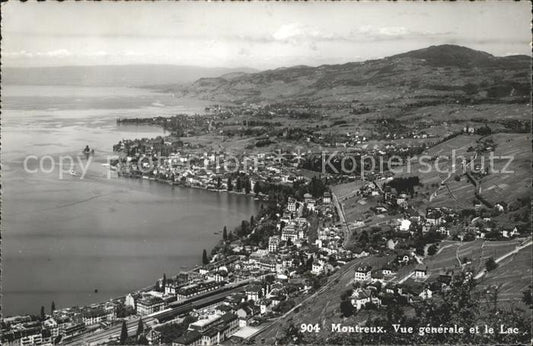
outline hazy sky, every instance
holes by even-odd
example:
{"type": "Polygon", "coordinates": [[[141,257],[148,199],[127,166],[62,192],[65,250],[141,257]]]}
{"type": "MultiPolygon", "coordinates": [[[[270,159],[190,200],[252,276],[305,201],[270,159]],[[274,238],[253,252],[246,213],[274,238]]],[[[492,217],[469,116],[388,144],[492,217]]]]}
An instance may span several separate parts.
{"type": "Polygon", "coordinates": [[[495,55],[530,54],[531,31],[530,26],[531,15],[529,2],[445,3],[389,3],[385,2],[361,3],[338,2],[334,3],[199,3],[145,2],[23,3],[16,1],[2,4],[2,63],[8,66],[25,66],[127,64],[140,63],[267,68],[300,64],[315,65],[372,59],[438,44],[457,44],[486,51],[495,55]]]}

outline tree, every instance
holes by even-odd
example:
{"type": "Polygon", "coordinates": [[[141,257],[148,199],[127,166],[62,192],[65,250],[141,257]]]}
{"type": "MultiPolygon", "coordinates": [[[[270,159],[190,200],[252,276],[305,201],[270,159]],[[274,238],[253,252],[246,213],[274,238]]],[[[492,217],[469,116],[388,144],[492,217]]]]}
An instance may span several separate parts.
{"type": "Polygon", "coordinates": [[[223,231],[223,239],[224,241],[228,240],[228,237],[227,228],[228,227],[224,226],[223,231]]]}
{"type": "Polygon", "coordinates": [[[147,339],[145,335],[141,335],[138,337],[137,344],[140,345],[149,345],[149,341],[147,339]]]}
{"type": "Polygon", "coordinates": [[[231,177],[228,177],[227,182],[227,189],[228,191],[232,191],[233,189],[233,183],[231,177]]]}
{"type": "Polygon", "coordinates": [[[260,191],[261,193],[261,187],[260,182],[256,182],[254,185],[254,187],[253,192],[257,195],[260,191]]]}
{"type": "Polygon", "coordinates": [[[128,337],[128,333],[127,328],[126,321],[123,321],[121,331],[119,344],[123,345],[125,344],[128,337]]]}
{"type": "Polygon", "coordinates": [[[491,128],[489,127],[485,124],[484,126],[477,129],[477,133],[480,135],[485,136],[490,135],[492,132],[491,128]]]}
{"type": "Polygon", "coordinates": [[[138,337],[143,334],[144,330],[144,326],[142,320],[142,318],[139,318],[138,327],[137,326],[136,336],[138,337]]]}
{"type": "Polygon", "coordinates": [[[525,304],[531,308],[532,306],[533,299],[532,298],[532,291],[533,287],[532,285],[528,285],[530,286],[525,290],[522,292],[523,294],[522,300],[525,304]]]}
{"type": "Polygon", "coordinates": [[[433,245],[429,246],[428,251],[428,255],[430,256],[434,256],[432,255],[436,254],[438,247],[436,244],[431,244],[433,245]]]}
{"type": "Polygon", "coordinates": [[[389,304],[387,304],[386,309],[387,320],[390,324],[394,323],[398,323],[397,322],[403,319],[404,313],[402,309],[399,304],[395,301],[394,301],[389,304]]]}
{"type": "Polygon", "coordinates": [[[202,256],[202,261],[203,265],[207,265],[209,262],[209,258],[208,258],[206,250],[204,248],[202,256]]]}
{"type": "Polygon", "coordinates": [[[498,267],[498,265],[495,261],[493,257],[490,257],[486,262],[485,264],[486,270],[490,272],[498,267]]]}
{"type": "Polygon", "coordinates": [[[248,229],[248,225],[249,225],[247,221],[246,220],[242,220],[241,225],[241,231],[240,235],[243,236],[247,235],[249,231],[248,229]]]}
{"type": "Polygon", "coordinates": [[[360,235],[359,238],[359,242],[367,244],[369,240],[368,232],[365,230],[363,230],[360,235]]]}
{"type": "Polygon", "coordinates": [[[340,306],[341,313],[342,313],[344,317],[348,317],[352,315],[354,310],[353,306],[350,301],[346,300],[342,300],[344,301],[341,301],[340,306]]]}
{"type": "Polygon", "coordinates": [[[250,179],[247,176],[244,182],[244,189],[246,194],[249,194],[251,190],[251,188],[252,188],[250,179]]]}
{"type": "Polygon", "coordinates": [[[310,193],[315,197],[317,198],[322,196],[325,191],[326,193],[327,189],[325,185],[320,178],[315,177],[314,175],[308,185],[309,194],[310,193]]]}
{"type": "Polygon", "coordinates": [[[253,214],[250,218],[250,225],[253,227],[255,224],[255,220],[253,214]]]}
{"type": "Polygon", "coordinates": [[[293,245],[292,238],[289,237],[286,242],[287,246],[287,247],[291,247],[293,245]]]}
{"type": "Polygon", "coordinates": [[[56,302],[52,301],[51,306],[51,313],[52,315],[55,310],[56,310],[55,303],[56,302]]]}
{"type": "Polygon", "coordinates": [[[192,316],[188,315],[183,319],[182,324],[184,326],[186,327],[184,328],[188,328],[190,324],[196,321],[197,319],[192,316]]]}
{"type": "Polygon", "coordinates": [[[44,321],[46,317],[45,310],[44,306],[41,306],[40,315],[41,320],[43,320],[44,321]]]}
{"type": "MultiPolygon", "coordinates": [[[[492,334],[474,333],[451,333],[447,334],[429,333],[422,335],[413,334],[389,333],[381,334],[380,343],[385,344],[440,344],[444,343],[455,344],[530,344],[531,336],[530,330],[531,326],[531,313],[517,307],[510,309],[491,308],[489,304],[497,299],[497,289],[489,293],[484,289],[482,293],[475,289],[476,283],[473,279],[469,279],[462,273],[458,273],[450,282],[449,289],[441,293],[441,299],[424,301],[414,305],[414,313],[410,316],[388,316],[386,320],[377,318],[367,322],[365,326],[381,326],[386,325],[388,320],[394,323],[402,323],[410,326],[471,325],[492,325],[499,326],[504,321],[506,325],[511,325],[525,332],[516,334],[496,333],[492,334]]],[[[359,344],[368,344],[375,343],[375,335],[368,334],[359,339],[359,344]]],[[[393,307],[395,305],[391,304],[387,306],[393,307]]]]}
{"type": "Polygon", "coordinates": [[[314,257],[312,256],[308,258],[306,262],[306,268],[309,270],[311,270],[314,259],[314,257]]]}
{"type": "Polygon", "coordinates": [[[243,185],[240,175],[238,178],[237,176],[235,188],[237,192],[240,192],[242,189],[242,185],[243,185]]]}
{"type": "Polygon", "coordinates": [[[352,290],[351,289],[347,289],[349,290],[346,290],[342,293],[340,299],[341,297],[341,301],[344,301],[348,299],[352,294],[352,290]]]}
{"type": "Polygon", "coordinates": [[[167,282],[166,273],[163,274],[162,285],[162,289],[164,293],[166,285],[167,282]]]}

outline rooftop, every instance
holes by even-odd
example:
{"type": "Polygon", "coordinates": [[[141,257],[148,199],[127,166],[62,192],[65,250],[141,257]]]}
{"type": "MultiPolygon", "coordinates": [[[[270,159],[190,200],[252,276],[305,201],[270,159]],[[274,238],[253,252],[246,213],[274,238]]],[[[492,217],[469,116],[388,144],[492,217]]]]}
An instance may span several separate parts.
{"type": "Polygon", "coordinates": [[[160,303],[163,303],[163,299],[158,297],[152,296],[144,296],[136,303],[138,304],[140,303],[144,305],[152,305],[160,303]]]}
{"type": "Polygon", "coordinates": [[[201,339],[202,335],[197,331],[188,331],[179,337],[174,340],[174,343],[185,344],[185,345],[190,344],[197,340],[201,339]]]}
{"type": "Polygon", "coordinates": [[[357,267],[356,272],[365,272],[365,273],[372,270],[371,266],[359,266],[361,267],[357,267]]]}
{"type": "Polygon", "coordinates": [[[190,324],[191,329],[194,329],[195,327],[202,328],[220,319],[222,317],[219,315],[213,315],[211,316],[210,316],[206,319],[202,319],[197,321],[190,324]]]}

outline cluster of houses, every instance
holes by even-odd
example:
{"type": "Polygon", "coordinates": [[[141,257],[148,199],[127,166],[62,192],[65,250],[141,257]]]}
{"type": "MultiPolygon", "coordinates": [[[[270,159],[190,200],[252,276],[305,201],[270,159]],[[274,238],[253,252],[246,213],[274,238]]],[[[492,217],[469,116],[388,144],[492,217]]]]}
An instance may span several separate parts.
{"type": "Polygon", "coordinates": [[[495,223],[491,217],[485,217],[477,216],[472,218],[468,225],[464,229],[462,233],[458,235],[459,239],[464,240],[470,239],[474,237],[478,239],[508,239],[520,236],[521,234],[520,230],[515,226],[505,227],[501,228],[497,228],[495,223]]]}
{"type": "Polygon", "coordinates": [[[40,316],[24,315],[4,318],[2,321],[2,344],[7,345],[52,345],[59,340],[67,340],[89,330],[112,324],[117,318],[117,309],[118,303],[110,301],[83,307],[74,307],[54,311],[48,315],[40,316]]]}
{"type": "Polygon", "coordinates": [[[190,324],[188,329],[184,334],[177,338],[172,343],[173,346],[204,345],[217,345],[226,340],[239,329],[238,316],[232,313],[227,313],[223,314],[215,314],[203,319],[197,321],[190,324]]]}
{"type": "Polygon", "coordinates": [[[450,284],[453,277],[453,272],[442,272],[430,275],[428,269],[421,264],[416,265],[405,278],[398,280],[396,276],[400,267],[416,262],[414,254],[400,254],[386,265],[378,269],[374,269],[369,266],[360,266],[356,268],[354,274],[353,287],[349,299],[354,309],[359,310],[366,308],[379,308],[390,303],[399,304],[397,303],[410,304],[424,300],[432,299],[434,295],[450,289],[450,284]]]}
{"type": "MultiPolygon", "coordinates": [[[[155,288],[130,294],[119,301],[111,301],[86,307],[57,310],[43,320],[21,316],[3,319],[3,343],[8,345],[53,344],[60,336],[64,340],[86,332],[111,325],[123,316],[117,318],[119,306],[141,317],[165,315],[177,304],[184,303],[237,287],[243,287],[240,291],[230,293],[214,302],[186,311],[187,315],[195,317],[196,321],[189,324],[188,330],[173,341],[173,345],[215,345],[231,339],[236,343],[243,342],[254,332],[253,326],[263,319],[275,315],[290,299],[307,292],[312,288],[312,284],[298,269],[305,265],[308,271],[315,276],[328,275],[352,258],[369,255],[363,251],[359,254],[343,249],[344,225],[334,223],[336,213],[331,193],[326,192],[318,199],[306,193],[300,201],[290,196],[282,214],[278,216],[274,234],[269,237],[265,246],[253,245],[240,239],[228,241],[229,254],[217,254],[210,263],[168,279],[161,278],[155,288]],[[304,215],[320,215],[312,242],[310,241],[311,223],[304,215]]],[[[451,278],[451,274],[430,275],[416,254],[408,251],[395,250],[397,256],[381,268],[375,269],[368,266],[357,267],[354,274],[354,287],[349,299],[356,310],[370,307],[377,308],[390,302],[390,295],[399,297],[408,303],[418,300],[432,299],[433,295],[448,288],[451,278]],[[418,264],[404,280],[396,280],[399,269],[412,264],[418,264]]],[[[449,236],[448,225],[456,216],[453,210],[446,208],[428,208],[424,216],[415,213],[407,206],[404,210],[404,216],[395,223],[396,232],[413,232],[415,225],[422,228],[422,232],[433,230],[449,236]]],[[[400,206],[408,202],[408,196],[385,191],[376,183],[367,182],[358,193],[367,196],[383,195],[388,204],[400,206]]],[[[159,344],[162,335],[155,330],[149,329],[147,336],[150,344],[159,344]]],[[[181,321],[185,317],[181,315],[171,316],[171,321],[181,321]]],[[[474,219],[472,225],[479,225],[484,219],[474,219]]],[[[393,250],[395,244],[392,240],[387,246],[393,250]]],[[[516,235],[517,231],[508,232],[509,237],[516,235]]]]}
{"type": "MultiPolygon", "coordinates": [[[[424,131],[417,131],[407,132],[403,134],[393,133],[384,133],[383,135],[375,134],[368,134],[364,135],[357,131],[355,132],[348,132],[344,134],[338,134],[334,143],[334,147],[340,147],[351,148],[356,147],[364,149],[368,148],[367,142],[371,140],[382,140],[391,141],[410,138],[413,139],[423,139],[434,138],[437,136],[429,134],[424,131]]],[[[404,144],[388,142],[388,144],[380,145],[382,151],[381,155],[383,155],[390,151],[407,151],[411,150],[416,146],[409,144],[404,144]]],[[[317,141],[321,144],[327,146],[328,143],[323,136],[319,136],[317,141]]]]}
{"type": "MultiPolygon", "coordinates": [[[[316,198],[306,193],[300,201],[290,197],[283,213],[277,220],[275,234],[269,237],[267,246],[263,248],[256,245],[244,245],[242,238],[228,241],[229,254],[215,256],[211,262],[188,272],[183,272],[172,278],[161,278],[154,289],[128,294],[121,302],[126,308],[139,316],[163,316],[179,303],[190,301],[240,286],[244,287],[241,292],[228,293],[223,301],[218,300],[210,305],[186,312],[199,319],[191,324],[188,331],[174,341],[174,345],[209,345],[219,343],[233,336],[239,339],[239,331],[244,327],[253,325],[255,320],[273,312],[277,306],[295,295],[303,294],[312,288],[312,284],[296,271],[301,256],[313,264],[309,269],[312,274],[319,275],[327,274],[337,269],[340,264],[331,262],[329,256],[334,254],[341,258],[351,258],[351,253],[342,248],[342,231],[338,226],[320,227],[317,232],[318,237],[314,245],[308,242],[310,223],[303,213],[334,212],[331,193],[327,192],[322,197],[316,198]]],[[[101,309],[94,309],[86,314],[87,323],[96,325],[112,319],[99,313],[101,309]]],[[[246,329],[244,329],[242,337],[246,337],[246,329]]],[[[176,321],[182,317],[175,316],[176,321]]]]}
{"type": "Polygon", "coordinates": [[[275,282],[268,284],[257,282],[248,285],[240,292],[230,294],[221,302],[215,303],[197,310],[191,313],[197,320],[189,325],[188,330],[173,341],[172,345],[180,346],[197,345],[215,345],[230,339],[232,343],[241,343],[258,329],[252,327],[258,324],[259,319],[263,318],[288,297],[286,285],[275,282]]]}
{"type": "Polygon", "coordinates": [[[51,345],[55,339],[52,334],[52,330],[58,330],[57,323],[55,320],[47,323],[47,327],[43,329],[43,323],[39,320],[35,320],[30,316],[18,316],[11,318],[5,318],[2,327],[2,345],[33,345],[37,344],[40,345],[47,344],[51,345]]]}
{"type": "Polygon", "coordinates": [[[424,234],[429,232],[434,231],[444,237],[450,236],[450,226],[457,214],[452,210],[448,208],[426,208],[426,216],[422,216],[411,209],[404,212],[402,217],[396,220],[394,224],[396,231],[400,233],[408,233],[412,235],[420,231],[424,234]]]}
{"type": "MultiPolygon", "coordinates": [[[[188,150],[175,148],[165,157],[161,157],[155,146],[147,144],[144,148],[130,155],[123,154],[112,168],[116,170],[119,175],[140,177],[150,180],[157,180],[180,185],[217,191],[256,192],[255,185],[258,181],[273,183],[291,183],[305,178],[295,171],[301,157],[289,152],[257,153],[231,155],[217,151],[188,150]],[[245,174],[250,178],[245,182],[239,182],[235,177],[241,174],[245,174]]],[[[123,141],[117,149],[120,153],[131,152],[127,141],[123,141]]],[[[167,139],[164,143],[170,146],[171,142],[167,139]]]]}
{"type": "MultiPolygon", "coordinates": [[[[380,201],[377,205],[370,208],[366,215],[383,215],[400,212],[401,217],[386,222],[398,233],[412,236],[419,232],[423,234],[430,232],[435,232],[442,238],[450,238],[462,240],[467,240],[491,238],[507,239],[520,236],[520,230],[516,227],[497,227],[491,217],[473,215],[468,218],[460,215],[456,210],[446,207],[427,207],[424,215],[409,205],[410,196],[405,193],[397,193],[388,186],[382,186],[377,182],[365,182],[354,194],[360,196],[365,198],[374,197],[380,201]],[[459,228],[458,224],[459,220],[461,224],[459,228]]],[[[499,214],[505,212],[505,203],[497,203],[492,210],[488,210],[492,214],[499,214]]],[[[481,214],[483,204],[480,202],[473,205],[475,213],[481,214]]],[[[392,177],[384,180],[391,181],[392,177]]]]}

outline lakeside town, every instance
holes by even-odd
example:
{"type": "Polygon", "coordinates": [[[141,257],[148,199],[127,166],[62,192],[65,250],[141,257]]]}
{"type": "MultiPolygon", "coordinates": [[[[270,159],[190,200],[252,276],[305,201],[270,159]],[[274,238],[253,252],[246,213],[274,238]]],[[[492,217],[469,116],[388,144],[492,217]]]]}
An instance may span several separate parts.
{"type": "MultiPolygon", "coordinates": [[[[258,343],[295,342],[302,335],[289,328],[269,339],[269,332],[285,318],[300,311],[308,301],[336,283],[335,275],[349,275],[350,279],[344,286],[338,310],[346,318],[374,310],[386,314],[392,310],[407,310],[441,300],[456,289],[457,282],[473,284],[498,267],[500,261],[532,244],[525,218],[504,226],[498,216],[521,207],[504,202],[492,203],[480,197],[469,208],[433,207],[420,208],[421,181],[417,176],[397,176],[389,165],[383,170],[351,167],[347,175],[341,169],[344,163],[334,157],[329,159],[330,171],[320,172],[325,166],[316,166],[316,151],[294,152],[295,148],[270,152],[262,149],[281,139],[328,146],[322,136],[304,131],[292,140],[286,129],[258,138],[239,123],[231,135],[225,132],[235,126],[234,116],[224,107],[215,106],[213,116],[178,116],[169,118],[121,119],[116,123],[146,123],[163,127],[171,133],[167,137],[121,141],[113,148],[117,155],[110,168],[120,177],[139,178],[174,185],[212,190],[216,193],[231,192],[255,197],[261,204],[260,212],[231,230],[221,226],[219,244],[209,252],[204,250],[201,265],[189,271],[165,274],[152,286],[116,299],[83,307],[41,309],[40,315],[5,317],[2,321],[2,343],[7,345],[98,344],[145,344],[202,345],[258,343]],[[508,253],[494,252],[503,256],[460,255],[458,251],[446,264],[435,264],[433,259],[456,244],[477,244],[506,241],[508,253]],[[252,136],[255,145],[240,153],[189,140],[213,135],[238,136],[252,136]],[[348,204],[368,207],[352,216],[347,215],[348,204]]],[[[475,140],[491,134],[492,130],[485,124],[477,127],[465,126],[454,133],[427,143],[433,136],[422,133],[413,134],[406,129],[384,134],[374,130],[385,145],[363,146],[375,137],[354,135],[353,142],[329,143],[334,147],[350,148],[360,145],[356,151],[341,151],[339,157],[371,155],[388,157],[399,154],[408,159],[424,150],[457,138],[466,138],[478,144],[469,151],[471,159],[492,152],[495,142],[475,140]],[[387,141],[405,139],[405,131],[411,133],[411,139],[424,139],[423,144],[395,144],[387,141]]],[[[488,172],[468,169],[456,177],[473,185],[488,172]]],[[[444,181],[439,184],[428,185],[435,190],[430,196],[437,198],[440,190],[451,189],[444,181]]],[[[240,114],[255,114],[253,105],[239,110],[240,114]]],[[[309,323],[310,331],[321,327],[309,323]]],[[[525,288],[524,297],[532,291],[525,288]]]]}
{"type": "Polygon", "coordinates": [[[0,120],[0,346],[35,346],[169,345],[173,346],[294,345],[533,345],[533,156],[531,2],[519,1],[441,1],[437,2],[389,1],[252,1],[236,3],[217,1],[3,1],[1,5],[0,120]]]}

